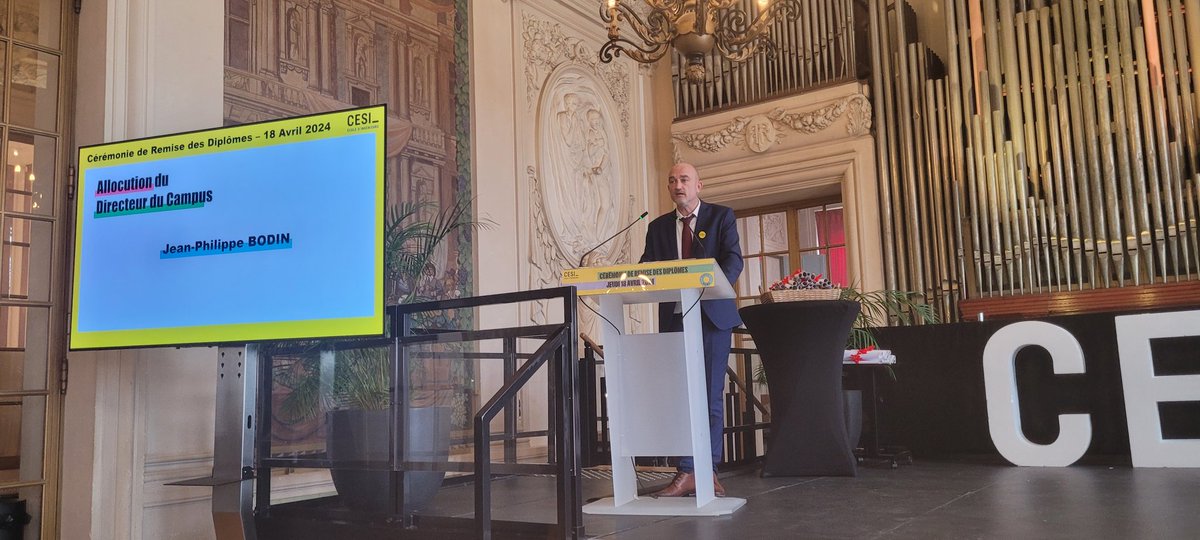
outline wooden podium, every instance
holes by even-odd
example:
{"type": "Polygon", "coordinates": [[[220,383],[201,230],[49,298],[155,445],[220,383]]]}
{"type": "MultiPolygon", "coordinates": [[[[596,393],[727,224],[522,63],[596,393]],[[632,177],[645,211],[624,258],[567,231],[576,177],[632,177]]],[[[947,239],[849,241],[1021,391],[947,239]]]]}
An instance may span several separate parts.
{"type": "Polygon", "coordinates": [[[745,499],[714,496],[708,414],[708,403],[699,300],[735,298],[734,291],[714,259],[691,259],[671,261],[564,270],[562,284],[576,286],[580,297],[591,296],[599,300],[603,337],[614,495],[583,506],[583,512],[592,514],[665,515],[713,516],[730,514],[745,504],[745,499]],[[694,456],[696,497],[666,498],[638,497],[634,461],[637,456],[694,456]],[[684,317],[684,332],[629,334],[625,321],[625,305],[679,301],[684,317]]]}

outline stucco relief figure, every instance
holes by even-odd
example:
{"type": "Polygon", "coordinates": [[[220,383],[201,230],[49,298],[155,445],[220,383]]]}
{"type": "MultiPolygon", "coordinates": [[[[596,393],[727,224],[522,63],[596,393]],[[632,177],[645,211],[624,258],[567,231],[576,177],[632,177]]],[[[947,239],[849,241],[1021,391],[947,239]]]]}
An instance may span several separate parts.
{"type": "Polygon", "coordinates": [[[557,120],[563,140],[568,152],[569,164],[570,169],[580,169],[584,161],[585,145],[584,119],[579,115],[580,103],[579,95],[572,93],[568,93],[563,98],[564,111],[557,113],[557,120]]]}
{"type": "Polygon", "coordinates": [[[425,66],[423,59],[419,57],[414,59],[413,66],[414,94],[414,103],[422,105],[426,105],[425,98],[425,90],[426,78],[424,74],[425,66]]]}
{"type": "Polygon", "coordinates": [[[355,74],[360,78],[365,78],[367,73],[367,66],[368,48],[367,37],[360,35],[355,38],[354,54],[355,52],[355,74]]]}
{"type": "MultiPolygon", "coordinates": [[[[434,177],[435,171],[430,170],[427,166],[418,165],[414,165],[412,171],[410,193],[411,200],[416,201],[438,203],[434,187],[435,183],[434,177]]],[[[419,219],[426,220],[432,220],[435,216],[437,211],[436,208],[421,208],[418,213],[419,219]]]]}
{"type": "MultiPolygon", "coordinates": [[[[614,203],[616,197],[611,155],[613,148],[605,117],[594,98],[575,92],[566,92],[552,105],[553,119],[549,124],[546,170],[548,216],[552,223],[560,246],[568,257],[577,257],[598,244],[616,229],[618,215],[614,203]]],[[[596,256],[603,256],[607,251],[603,249],[596,256]]]]}
{"type": "Polygon", "coordinates": [[[287,57],[292,60],[296,60],[300,58],[300,39],[302,24],[300,13],[296,6],[292,6],[287,10],[286,21],[286,35],[287,57]]]}
{"type": "Polygon", "coordinates": [[[609,195],[610,182],[609,175],[609,137],[604,125],[602,113],[595,109],[589,109],[586,114],[587,120],[587,134],[585,138],[585,161],[583,169],[583,174],[590,194],[596,203],[595,210],[599,213],[594,217],[597,223],[603,222],[604,213],[613,211],[613,205],[609,195]]]}

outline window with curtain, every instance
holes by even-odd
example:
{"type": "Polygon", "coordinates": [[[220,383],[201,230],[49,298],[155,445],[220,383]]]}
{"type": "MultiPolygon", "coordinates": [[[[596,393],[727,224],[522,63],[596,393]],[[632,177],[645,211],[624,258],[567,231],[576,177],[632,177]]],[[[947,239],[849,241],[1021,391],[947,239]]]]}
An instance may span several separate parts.
{"type": "Polygon", "coordinates": [[[837,200],[804,201],[781,206],[750,209],[737,212],[737,224],[745,266],[736,286],[739,306],[758,303],[760,294],[772,284],[798,269],[825,276],[836,286],[849,285],[847,266],[842,203],[837,200]]]}

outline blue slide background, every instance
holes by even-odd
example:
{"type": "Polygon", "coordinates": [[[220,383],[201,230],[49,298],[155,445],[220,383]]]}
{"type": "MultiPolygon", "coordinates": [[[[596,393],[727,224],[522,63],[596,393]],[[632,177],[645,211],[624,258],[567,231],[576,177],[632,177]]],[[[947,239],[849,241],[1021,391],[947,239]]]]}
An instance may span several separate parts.
{"type": "MultiPolygon", "coordinates": [[[[376,216],[376,134],[366,133],[312,141],[88,170],[84,179],[79,298],[78,329],[82,332],[371,316],[380,302],[375,297],[376,233],[382,226],[376,216]],[[121,180],[136,176],[154,177],[157,173],[169,174],[169,186],[154,188],[153,195],[213,190],[213,200],[199,208],[95,218],[95,187],[100,180],[121,180]],[[167,244],[192,244],[198,240],[245,240],[249,235],[291,233],[293,248],[163,259],[158,256],[167,244]]],[[[149,195],[145,192],[102,197],[110,201],[149,195]]]]}

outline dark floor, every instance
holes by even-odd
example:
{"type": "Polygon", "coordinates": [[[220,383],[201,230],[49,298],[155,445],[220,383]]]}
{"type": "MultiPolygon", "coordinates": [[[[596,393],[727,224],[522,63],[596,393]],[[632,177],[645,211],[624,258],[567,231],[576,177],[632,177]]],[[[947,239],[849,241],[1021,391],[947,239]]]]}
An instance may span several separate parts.
{"type": "MultiPolygon", "coordinates": [[[[1074,466],[1066,468],[1021,468],[995,463],[921,460],[898,469],[860,467],[858,477],[760,478],[754,469],[721,474],[721,479],[730,496],[747,498],[747,505],[731,516],[707,518],[612,516],[583,516],[588,537],[629,539],[862,538],[987,538],[1010,539],[1099,538],[1130,539],[1200,538],[1200,469],[1133,469],[1127,466],[1074,466]]],[[[528,477],[498,479],[494,485],[493,518],[504,520],[547,522],[556,521],[552,479],[528,477]]],[[[473,490],[468,486],[445,486],[426,513],[470,518],[473,490]]],[[[611,495],[611,487],[604,480],[585,480],[585,501],[611,495]]]]}

